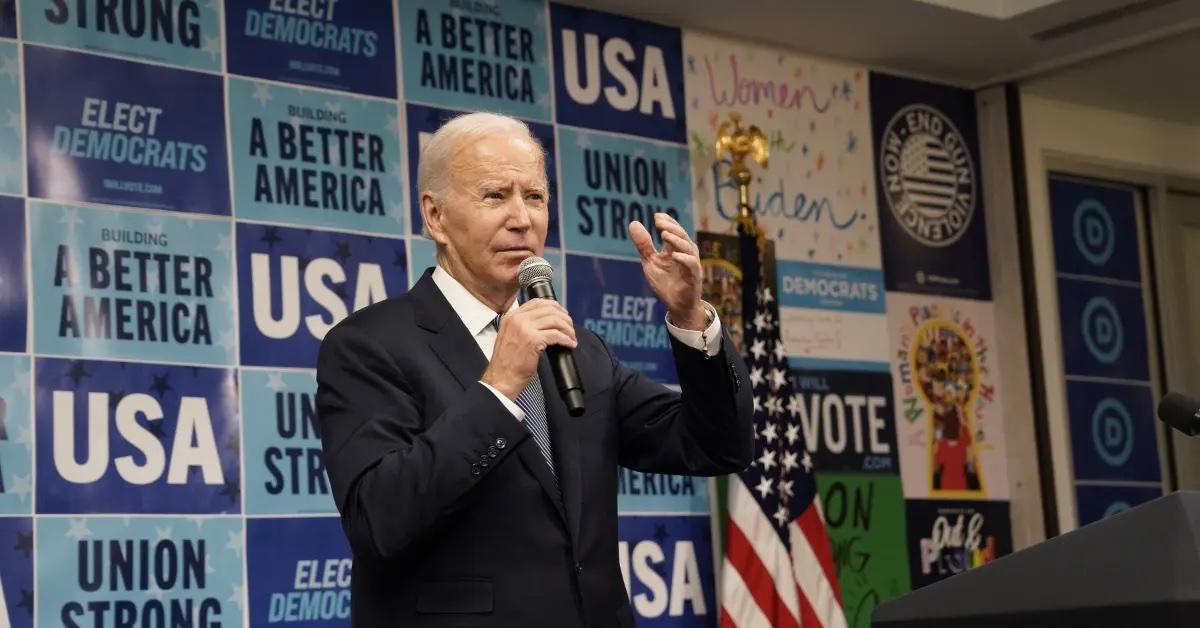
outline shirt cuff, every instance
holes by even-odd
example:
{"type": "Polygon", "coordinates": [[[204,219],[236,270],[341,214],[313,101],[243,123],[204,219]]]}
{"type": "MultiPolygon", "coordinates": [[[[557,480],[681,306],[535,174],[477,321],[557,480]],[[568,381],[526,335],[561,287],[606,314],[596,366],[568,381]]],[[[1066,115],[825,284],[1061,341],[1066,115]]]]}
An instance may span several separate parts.
{"type": "Polygon", "coordinates": [[[687,346],[703,352],[707,357],[711,357],[719,353],[721,342],[721,326],[718,314],[714,307],[706,301],[700,301],[703,307],[711,318],[711,322],[704,331],[696,331],[679,328],[671,323],[668,316],[666,322],[670,334],[677,340],[687,346]]]}
{"type": "Polygon", "coordinates": [[[490,385],[480,381],[479,382],[493,393],[518,421],[523,421],[525,418],[525,412],[512,400],[508,398],[499,391],[490,385]]]}

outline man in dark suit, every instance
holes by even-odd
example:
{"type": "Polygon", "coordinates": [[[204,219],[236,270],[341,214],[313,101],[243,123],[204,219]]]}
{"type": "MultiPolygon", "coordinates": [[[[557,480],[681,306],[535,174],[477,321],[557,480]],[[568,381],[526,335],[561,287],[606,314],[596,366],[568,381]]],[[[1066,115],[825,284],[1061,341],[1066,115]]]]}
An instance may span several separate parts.
{"type": "Polygon", "coordinates": [[[446,123],[423,147],[417,180],[426,235],[436,241],[438,267],[425,273],[407,294],[362,309],[341,322],[323,339],[317,367],[317,400],[325,462],[353,555],[352,624],[361,628],[381,626],[631,627],[635,624],[617,558],[617,465],[648,472],[705,475],[735,472],[749,466],[753,453],[752,401],[745,366],[722,331],[714,309],[700,300],[701,272],[697,248],[680,225],[664,213],[654,216],[663,241],[660,251],[640,222],[628,227],[650,287],[664,303],[682,395],[623,366],[599,336],[574,325],[562,305],[542,298],[518,304],[518,263],[543,251],[548,221],[548,194],[544,153],[523,122],[492,114],[469,114],[446,123]],[[555,386],[545,348],[554,344],[571,347],[585,388],[586,414],[570,418],[555,386]]]}

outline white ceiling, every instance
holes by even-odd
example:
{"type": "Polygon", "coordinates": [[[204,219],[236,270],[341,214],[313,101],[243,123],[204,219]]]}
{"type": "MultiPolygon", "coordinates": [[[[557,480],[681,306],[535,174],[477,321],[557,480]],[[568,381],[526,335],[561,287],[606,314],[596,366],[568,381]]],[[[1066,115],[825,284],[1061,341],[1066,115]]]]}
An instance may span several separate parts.
{"type": "Polygon", "coordinates": [[[974,88],[1041,73],[1079,61],[1200,27],[1200,0],[1056,0],[1047,4],[1047,0],[564,0],[574,4],[774,45],[799,52],[857,62],[872,68],[974,88]],[[1032,35],[1073,23],[1079,20],[1104,22],[1042,41],[1032,35]],[[1007,19],[979,15],[1014,15],[1007,19]]]}

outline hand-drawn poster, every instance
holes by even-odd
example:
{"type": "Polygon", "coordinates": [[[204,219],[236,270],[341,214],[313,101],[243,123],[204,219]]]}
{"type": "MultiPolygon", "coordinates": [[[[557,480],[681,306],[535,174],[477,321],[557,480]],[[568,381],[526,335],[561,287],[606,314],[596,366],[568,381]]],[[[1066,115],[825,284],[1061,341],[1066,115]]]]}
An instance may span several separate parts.
{"type": "Polygon", "coordinates": [[[991,303],[967,300],[892,293],[887,296],[893,364],[897,435],[905,496],[911,498],[1008,499],[1008,489],[1003,407],[998,383],[1000,366],[996,347],[991,303]]]}

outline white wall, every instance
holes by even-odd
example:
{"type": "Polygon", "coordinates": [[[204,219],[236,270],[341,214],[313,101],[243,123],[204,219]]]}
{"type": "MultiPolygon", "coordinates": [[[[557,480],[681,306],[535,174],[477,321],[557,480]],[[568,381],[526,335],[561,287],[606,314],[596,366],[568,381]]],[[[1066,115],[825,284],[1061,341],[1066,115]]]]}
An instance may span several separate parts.
{"type": "Polygon", "coordinates": [[[1077,527],[1073,493],[1066,411],[1065,388],[1058,316],[1047,180],[1047,174],[1050,169],[1126,181],[1150,188],[1152,205],[1164,188],[1167,175],[1200,180],[1200,127],[1186,125],[1053,100],[1023,92],[1021,99],[1024,149],[1041,340],[1041,357],[1044,369],[1059,526],[1064,532],[1077,527]]]}

